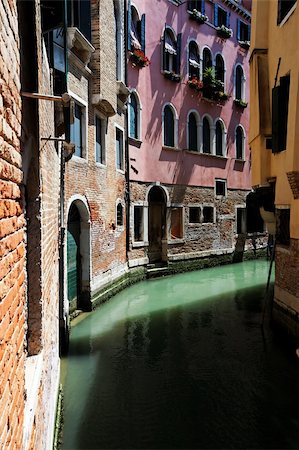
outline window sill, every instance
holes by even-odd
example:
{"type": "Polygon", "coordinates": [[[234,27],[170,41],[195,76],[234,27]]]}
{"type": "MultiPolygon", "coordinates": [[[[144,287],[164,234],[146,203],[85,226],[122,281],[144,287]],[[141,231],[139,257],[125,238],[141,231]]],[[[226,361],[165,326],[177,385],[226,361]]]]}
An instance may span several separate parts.
{"type": "Polygon", "coordinates": [[[145,241],[137,241],[132,243],[132,248],[145,247],[149,245],[149,243],[145,241]]]}
{"type": "Polygon", "coordinates": [[[167,241],[167,243],[168,245],[183,244],[185,243],[185,239],[181,238],[177,238],[179,239],[172,239],[167,241]]]}
{"type": "Polygon", "coordinates": [[[128,139],[129,144],[138,148],[140,148],[142,143],[142,141],[140,140],[129,136],[128,139]]]}
{"type": "Polygon", "coordinates": [[[87,159],[81,156],[79,156],[74,154],[71,159],[72,160],[75,162],[83,163],[87,163],[87,159]]]}
{"type": "Polygon", "coordinates": [[[96,167],[98,167],[102,169],[107,169],[107,165],[96,161],[96,167]]]}
{"type": "Polygon", "coordinates": [[[124,169],[122,169],[116,168],[116,171],[121,174],[124,175],[125,173],[124,169]]]}
{"type": "Polygon", "coordinates": [[[70,50],[75,51],[75,53],[86,66],[90,62],[91,56],[95,49],[92,45],[88,40],[77,27],[67,27],[67,45],[70,50]]]}
{"type": "Polygon", "coordinates": [[[185,149],[183,150],[187,153],[188,153],[196,155],[200,155],[212,157],[219,159],[227,160],[229,158],[226,156],[217,155],[215,154],[202,152],[193,150],[185,149]]]}
{"type": "Polygon", "coordinates": [[[165,78],[175,82],[180,82],[181,78],[181,76],[180,75],[173,72],[167,70],[163,70],[162,73],[165,78]]]}
{"type": "Polygon", "coordinates": [[[173,151],[181,151],[181,149],[177,147],[165,146],[164,144],[162,147],[162,150],[173,151]]]}

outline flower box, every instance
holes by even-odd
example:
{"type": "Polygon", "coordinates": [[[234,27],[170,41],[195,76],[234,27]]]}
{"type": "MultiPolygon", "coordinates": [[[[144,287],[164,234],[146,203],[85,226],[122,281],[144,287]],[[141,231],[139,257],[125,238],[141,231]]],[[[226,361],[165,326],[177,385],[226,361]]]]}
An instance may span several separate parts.
{"type": "Polygon", "coordinates": [[[179,82],[181,78],[180,75],[170,71],[166,70],[164,70],[163,73],[164,77],[172,81],[179,82]]]}
{"type": "Polygon", "coordinates": [[[248,104],[249,103],[240,99],[234,99],[234,102],[237,106],[242,108],[246,108],[248,104]]]}
{"type": "Polygon", "coordinates": [[[189,11],[190,17],[191,19],[195,20],[200,24],[202,24],[208,21],[208,16],[195,9],[191,10],[193,11],[189,11]]]}
{"type": "Polygon", "coordinates": [[[217,33],[219,37],[226,39],[231,37],[232,35],[232,29],[225,27],[227,26],[222,25],[222,26],[217,28],[217,33]]]}
{"type": "Polygon", "coordinates": [[[143,51],[136,49],[134,49],[133,52],[130,52],[129,58],[131,62],[133,67],[139,66],[140,67],[144,67],[149,65],[150,64],[150,60],[146,57],[143,51]]]}
{"type": "Polygon", "coordinates": [[[203,82],[197,78],[195,77],[193,78],[187,82],[188,86],[192,89],[197,90],[195,91],[199,91],[201,90],[203,86],[203,82]]]}
{"type": "Polygon", "coordinates": [[[238,42],[240,47],[247,50],[250,48],[250,41],[240,41],[238,42]]]}

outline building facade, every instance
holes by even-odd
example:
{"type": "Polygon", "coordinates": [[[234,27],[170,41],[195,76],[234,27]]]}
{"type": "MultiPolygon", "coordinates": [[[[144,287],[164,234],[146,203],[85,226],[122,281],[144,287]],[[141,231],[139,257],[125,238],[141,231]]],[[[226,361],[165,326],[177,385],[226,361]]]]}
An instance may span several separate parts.
{"type": "Polygon", "coordinates": [[[298,113],[299,109],[298,96],[299,56],[297,43],[298,39],[299,11],[296,1],[253,1],[253,22],[251,56],[251,97],[250,142],[252,153],[252,184],[256,193],[256,202],[269,231],[276,239],[275,259],[275,282],[273,314],[275,319],[294,335],[298,336],[299,288],[299,189],[298,126],[298,113]]]}
{"type": "Polygon", "coordinates": [[[128,124],[130,191],[130,240],[129,263],[130,267],[160,262],[169,263],[190,260],[210,255],[233,254],[238,239],[242,241],[246,230],[245,199],[250,189],[250,156],[248,144],[249,98],[249,79],[250,3],[226,0],[212,2],[203,0],[182,2],[166,0],[150,2],[128,1],[128,86],[131,92],[128,108],[128,124]]]}

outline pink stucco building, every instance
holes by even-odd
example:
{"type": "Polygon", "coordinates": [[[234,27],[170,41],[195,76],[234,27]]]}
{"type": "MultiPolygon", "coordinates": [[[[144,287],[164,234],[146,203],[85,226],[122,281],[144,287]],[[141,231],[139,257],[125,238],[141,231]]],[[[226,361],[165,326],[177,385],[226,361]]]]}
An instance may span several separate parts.
{"type": "Polygon", "coordinates": [[[250,154],[247,141],[249,112],[249,76],[250,2],[231,0],[202,0],[186,1],[164,0],[133,0],[128,2],[128,77],[127,84],[131,92],[128,110],[129,155],[128,159],[130,183],[130,238],[129,261],[130,267],[163,261],[170,263],[182,260],[189,260],[217,254],[233,254],[238,236],[246,232],[245,199],[250,189],[250,154]]]}

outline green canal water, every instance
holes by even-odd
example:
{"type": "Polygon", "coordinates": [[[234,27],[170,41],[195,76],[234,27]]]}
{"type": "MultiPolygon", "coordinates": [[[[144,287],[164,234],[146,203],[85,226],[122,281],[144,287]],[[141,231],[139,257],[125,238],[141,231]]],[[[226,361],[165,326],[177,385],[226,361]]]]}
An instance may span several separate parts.
{"type": "Polygon", "coordinates": [[[267,326],[263,334],[260,326],[262,304],[269,266],[268,262],[258,260],[182,274],[141,282],[125,290],[79,322],[72,330],[69,356],[64,362],[64,424],[63,449],[246,449],[299,449],[299,365],[291,348],[267,326]]]}

